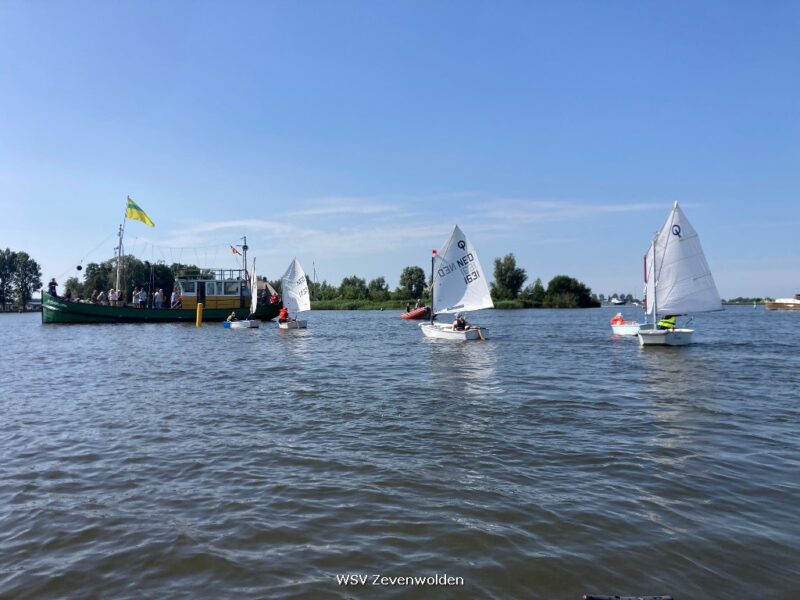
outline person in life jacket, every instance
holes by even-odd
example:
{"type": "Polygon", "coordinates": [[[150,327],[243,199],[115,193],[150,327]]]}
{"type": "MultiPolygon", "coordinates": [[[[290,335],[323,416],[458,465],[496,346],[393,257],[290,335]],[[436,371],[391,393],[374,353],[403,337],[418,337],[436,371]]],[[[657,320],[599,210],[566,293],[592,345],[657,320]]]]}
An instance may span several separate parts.
{"type": "Polygon", "coordinates": [[[667,315],[662,319],[658,321],[657,326],[658,329],[675,329],[676,325],[676,316],[672,315],[667,315]]]}
{"type": "Polygon", "coordinates": [[[460,313],[456,313],[456,317],[453,323],[453,330],[465,330],[469,327],[462,313],[458,312],[460,313]]]}
{"type": "Polygon", "coordinates": [[[279,312],[278,318],[279,322],[287,322],[290,320],[289,316],[289,312],[287,308],[286,307],[282,307],[279,312]]]}
{"type": "Polygon", "coordinates": [[[611,324],[623,324],[624,320],[621,313],[617,313],[611,320],[611,324]]]}

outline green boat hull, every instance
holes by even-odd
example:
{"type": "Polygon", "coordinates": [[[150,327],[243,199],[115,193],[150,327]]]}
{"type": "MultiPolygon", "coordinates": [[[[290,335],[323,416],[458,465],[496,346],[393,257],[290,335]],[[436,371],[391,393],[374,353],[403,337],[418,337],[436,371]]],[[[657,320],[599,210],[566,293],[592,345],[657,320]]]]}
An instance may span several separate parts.
{"type": "MultiPolygon", "coordinates": [[[[196,322],[196,309],[157,309],[151,308],[139,309],[132,307],[105,306],[87,303],[72,302],[44,293],[42,297],[42,323],[141,323],[196,322]]],[[[249,307],[234,309],[204,309],[203,314],[203,321],[224,321],[234,311],[238,319],[246,319],[250,313],[249,307]]],[[[258,307],[254,318],[266,321],[276,318],[280,309],[280,304],[268,304],[258,307]]]]}

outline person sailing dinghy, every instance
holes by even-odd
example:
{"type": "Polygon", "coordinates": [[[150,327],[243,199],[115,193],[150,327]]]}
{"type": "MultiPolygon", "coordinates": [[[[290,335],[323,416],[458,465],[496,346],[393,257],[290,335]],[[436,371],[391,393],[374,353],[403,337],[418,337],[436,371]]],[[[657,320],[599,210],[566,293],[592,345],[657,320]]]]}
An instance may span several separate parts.
{"type": "MultiPolygon", "coordinates": [[[[282,288],[283,306],[292,314],[311,310],[310,299],[306,275],[301,265],[295,257],[282,278],[282,288]]],[[[295,318],[284,321],[279,320],[278,325],[280,329],[303,329],[307,328],[307,321],[295,318]]]]}
{"type": "Polygon", "coordinates": [[[446,324],[434,323],[433,318],[438,314],[462,313],[494,307],[488,285],[476,251],[457,224],[441,251],[434,250],[431,261],[432,296],[430,321],[419,325],[425,337],[452,340],[468,340],[485,339],[484,330],[480,326],[470,325],[464,329],[457,329],[452,323],[446,324]]]}
{"type": "Polygon", "coordinates": [[[638,336],[641,346],[659,345],[677,346],[689,344],[694,330],[683,327],[668,327],[666,321],[670,317],[687,314],[722,310],[721,300],[700,243],[698,235],[676,201],[666,221],[653,241],[647,255],[647,314],[653,316],[652,323],[659,323],[659,315],[664,316],[662,328],[640,329],[638,336]]]}
{"type": "Polygon", "coordinates": [[[251,278],[251,304],[250,313],[246,319],[237,320],[233,311],[227,321],[223,322],[223,327],[229,329],[259,328],[261,323],[259,319],[253,318],[256,313],[258,302],[258,296],[256,270],[256,261],[254,257],[251,278]]]}

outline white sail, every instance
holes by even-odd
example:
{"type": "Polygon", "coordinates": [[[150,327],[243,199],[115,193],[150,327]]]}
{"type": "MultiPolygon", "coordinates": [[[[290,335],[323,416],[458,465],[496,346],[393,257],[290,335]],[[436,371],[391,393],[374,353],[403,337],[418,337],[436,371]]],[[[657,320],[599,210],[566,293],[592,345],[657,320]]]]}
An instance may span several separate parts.
{"type": "Polygon", "coordinates": [[[477,252],[456,224],[447,242],[434,258],[433,289],[433,312],[438,313],[450,313],[460,311],[473,311],[493,307],[487,279],[478,259],[477,252]]]}
{"type": "Polygon", "coordinates": [[[282,287],[283,305],[292,313],[307,311],[311,309],[309,292],[305,272],[295,257],[282,278],[282,287]]]}
{"type": "Polygon", "coordinates": [[[254,257],[251,278],[252,283],[251,286],[251,315],[254,315],[256,312],[258,300],[258,295],[256,269],[256,260],[254,257]]]}
{"type": "Polygon", "coordinates": [[[654,246],[652,242],[644,258],[645,296],[644,300],[645,304],[645,313],[652,316],[654,309],[655,289],[654,256],[654,246]]]}
{"type": "MultiPolygon", "coordinates": [[[[699,237],[676,202],[671,212],[655,241],[655,286],[654,295],[657,314],[670,314],[675,315],[722,310],[721,301],[714,280],[700,244],[699,237]]],[[[648,312],[652,309],[648,296],[648,312]]]]}

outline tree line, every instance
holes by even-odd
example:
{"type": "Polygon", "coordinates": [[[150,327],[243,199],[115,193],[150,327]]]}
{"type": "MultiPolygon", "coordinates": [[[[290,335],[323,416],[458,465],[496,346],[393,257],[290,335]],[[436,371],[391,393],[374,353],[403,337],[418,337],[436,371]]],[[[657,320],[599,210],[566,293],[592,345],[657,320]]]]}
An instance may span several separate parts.
{"type": "MultiPolygon", "coordinates": [[[[586,285],[575,279],[565,275],[558,275],[552,278],[546,288],[539,277],[525,288],[524,283],[528,278],[525,269],[517,267],[514,255],[510,254],[494,260],[494,282],[491,286],[492,299],[501,307],[560,308],[576,308],[600,306],[599,302],[586,285]]],[[[345,277],[338,287],[325,281],[316,284],[307,278],[313,301],[351,300],[379,302],[394,301],[408,302],[417,299],[430,299],[430,282],[420,266],[408,266],[401,271],[397,287],[392,292],[383,276],[368,281],[356,275],[345,277]]],[[[280,292],[280,281],[270,281],[271,285],[280,292]]]]}
{"type": "MultiPolygon", "coordinates": [[[[570,308],[599,306],[597,299],[584,283],[565,275],[556,275],[545,287],[540,277],[524,287],[528,277],[525,269],[518,267],[513,253],[494,260],[494,281],[491,287],[492,297],[499,307],[525,307],[570,308]]],[[[325,281],[317,283],[307,279],[313,301],[321,301],[406,302],[430,298],[430,280],[420,266],[407,266],[401,271],[397,287],[392,291],[383,276],[370,280],[354,275],[343,278],[338,286],[325,281]]],[[[202,270],[195,266],[176,263],[168,265],[143,261],[129,255],[123,258],[121,288],[128,291],[136,287],[143,287],[151,292],[162,288],[167,296],[172,292],[176,277],[214,278],[214,270],[202,270]]],[[[116,258],[99,263],[90,263],[86,266],[82,282],[76,277],[69,278],[63,287],[76,298],[88,298],[94,290],[103,291],[116,287],[116,258]]],[[[270,285],[281,294],[281,280],[269,280],[270,285]]]]}
{"type": "Polygon", "coordinates": [[[5,311],[16,306],[25,310],[36,291],[42,288],[40,265],[24,251],[13,251],[8,248],[0,251],[0,310],[5,311]]]}

